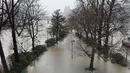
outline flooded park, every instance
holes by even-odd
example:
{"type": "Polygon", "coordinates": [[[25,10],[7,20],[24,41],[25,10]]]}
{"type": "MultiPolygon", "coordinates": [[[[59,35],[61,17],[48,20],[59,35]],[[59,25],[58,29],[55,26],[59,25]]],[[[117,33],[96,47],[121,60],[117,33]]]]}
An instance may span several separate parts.
{"type": "MultiPolygon", "coordinates": [[[[86,56],[83,56],[82,53],[78,54],[77,55],[76,51],[80,51],[79,50],[75,48],[75,50],[74,48],[75,54],[73,51],[73,56],[74,56],[72,59],[71,54],[71,50],[72,52],[71,44],[72,36],[68,36],[68,37],[63,40],[65,41],[59,42],[58,47],[59,48],[55,47],[48,48],[48,51],[46,52],[35,61],[29,66],[27,68],[25,73],[90,73],[92,73],[86,70],[84,69],[89,66],[89,64],[90,58],[86,56]]],[[[105,62],[103,59],[96,55],[95,54],[94,67],[96,70],[92,72],[93,73],[129,73],[130,71],[130,66],[126,67],[123,67],[117,64],[113,64],[109,61],[105,62]]]]}
{"type": "Polygon", "coordinates": [[[0,73],[130,73],[130,0],[0,0],[0,73]]]}

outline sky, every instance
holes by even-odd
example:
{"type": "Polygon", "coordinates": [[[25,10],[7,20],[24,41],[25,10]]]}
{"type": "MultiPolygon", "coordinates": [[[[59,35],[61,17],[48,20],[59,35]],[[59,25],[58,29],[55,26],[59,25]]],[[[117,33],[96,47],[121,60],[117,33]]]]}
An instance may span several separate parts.
{"type": "Polygon", "coordinates": [[[61,11],[64,11],[64,7],[67,6],[68,6],[72,9],[73,9],[75,5],[75,1],[77,0],[40,0],[40,2],[42,5],[43,6],[47,8],[44,10],[47,10],[47,12],[49,15],[53,13],[56,9],[61,9],[61,11]]]}

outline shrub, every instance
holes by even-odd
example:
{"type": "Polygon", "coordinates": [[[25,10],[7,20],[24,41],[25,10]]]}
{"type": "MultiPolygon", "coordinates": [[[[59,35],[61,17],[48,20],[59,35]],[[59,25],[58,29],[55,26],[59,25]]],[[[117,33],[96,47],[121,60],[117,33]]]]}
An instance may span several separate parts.
{"type": "Polygon", "coordinates": [[[54,46],[56,42],[55,43],[55,38],[51,38],[45,41],[45,42],[48,48],[49,47],[54,46]]]}
{"type": "Polygon", "coordinates": [[[14,58],[14,54],[11,55],[10,58],[11,63],[10,68],[11,73],[21,73],[22,70],[29,65],[29,60],[27,60],[27,55],[26,57],[25,53],[19,53],[20,60],[19,63],[16,63],[14,58]]]}
{"type": "Polygon", "coordinates": [[[0,73],[3,73],[3,70],[1,66],[0,67],[0,73]]]}
{"type": "Polygon", "coordinates": [[[33,56],[37,56],[36,57],[40,55],[45,51],[47,50],[45,46],[43,45],[39,45],[35,47],[32,49],[32,52],[33,56]]]}
{"type": "Polygon", "coordinates": [[[113,54],[111,57],[111,62],[114,63],[121,64],[119,65],[126,66],[127,65],[125,61],[127,59],[119,53],[115,53],[117,54],[113,54]]]}
{"type": "Polygon", "coordinates": [[[68,32],[66,31],[60,31],[59,34],[59,40],[58,38],[59,41],[62,40],[67,36],[68,32]]]}
{"type": "Polygon", "coordinates": [[[9,58],[11,63],[10,68],[11,73],[21,73],[28,65],[32,63],[32,61],[33,61],[44,52],[46,51],[46,47],[43,45],[39,45],[32,49],[32,52],[23,52],[19,53],[20,60],[17,64],[14,59],[14,54],[10,55],[9,58]]]}
{"type": "Polygon", "coordinates": [[[82,34],[81,34],[77,32],[75,34],[80,40],[82,38],[82,34]]]}
{"type": "Polygon", "coordinates": [[[39,45],[35,47],[32,49],[32,52],[39,53],[43,53],[41,52],[46,51],[46,47],[43,45],[39,45]]]}

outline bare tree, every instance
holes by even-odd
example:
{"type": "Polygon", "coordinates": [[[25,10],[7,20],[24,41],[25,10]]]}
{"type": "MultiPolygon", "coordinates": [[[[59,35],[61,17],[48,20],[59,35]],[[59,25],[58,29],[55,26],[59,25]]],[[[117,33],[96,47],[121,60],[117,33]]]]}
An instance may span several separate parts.
{"type": "MultiPolygon", "coordinates": [[[[7,65],[4,53],[1,41],[1,37],[0,39],[0,52],[1,60],[3,65],[4,71],[5,73],[9,73],[8,65],[7,65]]],[[[2,22],[4,22],[7,20],[4,20],[4,14],[5,16],[4,11],[5,13],[4,8],[4,0],[0,0],[1,4],[0,9],[0,37],[1,35],[1,30],[2,26],[6,25],[2,22]]]]}
{"type": "MultiPolygon", "coordinates": [[[[18,34],[22,34],[21,33],[24,28],[28,33],[30,35],[27,35],[31,38],[32,42],[32,48],[36,47],[35,46],[35,41],[38,36],[39,28],[44,24],[41,24],[41,20],[42,21],[45,14],[45,11],[41,9],[41,8],[37,0],[30,0],[26,1],[28,0],[23,0],[21,4],[20,11],[21,9],[20,13],[23,14],[19,16],[21,17],[20,20],[21,20],[20,23],[21,24],[20,27],[22,26],[21,32],[18,34]]],[[[19,25],[18,26],[19,28],[19,25]]]]}
{"type": "Polygon", "coordinates": [[[9,0],[4,0],[4,7],[5,5],[4,9],[6,12],[8,17],[8,21],[10,25],[12,32],[13,46],[14,46],[13,50],[14,50],[15,61],[18,62],[19,62],[18,52],[17,43],[16,35],[15,28],[16,30],[16,25],[14,21],[15,21],[15,18],[14,18],[16,14],[17,7],[19,6],[21,0],[15,0],[17,1],[12,0],[8,1],[9,0]]]}
{"type": "Polygon", "coordinates": [[[71,18],[69,19],[72,25],[72,26],[76,31],[81,38],[86,44],[86,45],[90,45],[92,48],[91,58],[90,65],[90,69],[93,69],[94,55],[96,52],[100,52],[97,54],[101,56],[101,54],[103,55],[104,59],[108,59],[107,58],[109,54],[110,47],[111,47],[109,43],[110,41],[110,36],[116,33],[116,32],[120,32],[121,29],[125,29],[121,26],[126,26],[122,24],[126,24],[128,17],[127,15],[126,17],[127,11],[126,13],[124,9],[121,5],[117,0],[85,0],[78,0],[79,3],[78,4],[77,8],[74,9],[72,15],[71,13],[71,18]]]}

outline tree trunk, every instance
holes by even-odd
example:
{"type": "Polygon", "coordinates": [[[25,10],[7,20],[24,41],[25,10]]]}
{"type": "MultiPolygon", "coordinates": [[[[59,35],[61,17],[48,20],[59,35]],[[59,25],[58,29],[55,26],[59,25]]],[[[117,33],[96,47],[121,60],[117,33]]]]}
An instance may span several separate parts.
{"type": "Polygon", "coordinates": [[[12,33],[13,43],[14,49],[13,47],[15,59],[16,62],[19,62],[18,52],[17,45],[16,37],[15,30],[16,29],[12,28],[12,33]]]}
{"type": "Polygon", "coordinates": [[[59,26],[57,22],[57,27],[56,31],[57,29],[56,38],[56,42],[58,45],[59,33],[59,26]]]}
{"type": "Polygon", "coordinates": [[[15,61],[18,62],[19,62],[18,52],[17,43],[15,31],[15,27],[14,18],[14,0],[12,0],[12,14],[11,18],[12,18],[11,26],[12,32],[13,43],[14,49],[13,47],[15,57],[15,61]]]}
{"type": "Polygon", "coordinates": [[[110,34],[109,28],[109,24],[109,23],[105,25],[107,25],[106,32],[105,42],[104,49],[104,53],[106,60],[108,58],[109,50],[109,44],[108,46],[109,38],[109,32],[110,34]]]}
{"type": "Polygon", "coordinates": [[[104,16],[104,11],[103,13],[104,8],[104,4],[105,0],[102,0],[101,9],[101,17],[99,25],[98,36],[98,47],[97,48],[99,52],[100,52],[102,44],[101,43],[102,33],[102,29],[104,16]]]}
{"type": "Polygon", "coordinates": [[[104,48],[105,49],[104,52],[105,57],[108,58],[109,50],[108,42],[109,38],[109,31],[107,31],[106,36],[106,38],[104,48]]]}
{"type": "Polygon", "coordinates": [[[101,47],[101,35],[102,29],[103,28],[99,29],[98,34],[98,47],[97,48],[100,53],[101,47]]]}
{"type": "MultiPolygon", "coordinates": [[[[0,52],[1,60],[4,70],[5,73],[9,73],[8,67],[6,61],[3,49],[1,41],[1,37],[0,40],[0,52]]],[[[1,5],[2,3],[2,8],[1,12],[2,14],[0,22],[1,26],[0,24],[0,37],[1,35],[1,30],[3,23],[3,17],[4,19],[3,15],[4,11],[3,10],[4,4],[3,6],[4,0],[0,1],[2,2],[1,5]]]]}
{"type": "Polygon", "coordinates": [[[88,34],[86,31],[86,41],[89,39],[88,34]]]}
{"type": "Polygon", "coordinates": [[[32,49],[34,49],[35,45],[35,40],[36,39],[32,38],[32,49]]]}
{"type": "MultiPolygon", "coordinates": [[[[34,29],[33,23],[31,24],[32,30],[32,38],[31,36],[32,40],[32,49],[34,49],[35,45],[35,40],[34,29]]],[[[31,33],[31,32],[30,31],[30,33],[31,33]]]]}
{"type": "Polygon", "coordinates": [[[2,63],[4,70],[5,73],[9,73],[8,67],[6,61],[3,49],[1,41],[0,42],[0,54],[2,63]]]}
{"type": "Polygon", "coordinates": [[[106,49],[105,50],[106,57],[108,57],[109,50],[109,46],[108,45],[110,32],[109,30],[110,28],[110,21],[112,13],[113,10],[112,10],[114,6],[116,0],[112,0],[110,6],[110,10],[109,14],[106,25],[107,26],[106,29],[106,36],[105,45],[104,45],[106,49]]]}
{"type": "Polygon", "coordinates": [[[94,64],[94,59],[95,51],[93,47],[92,52],[92,54],[90,64],[89,68],[90,70],[94,70],[93,66],[94,64]]]}

